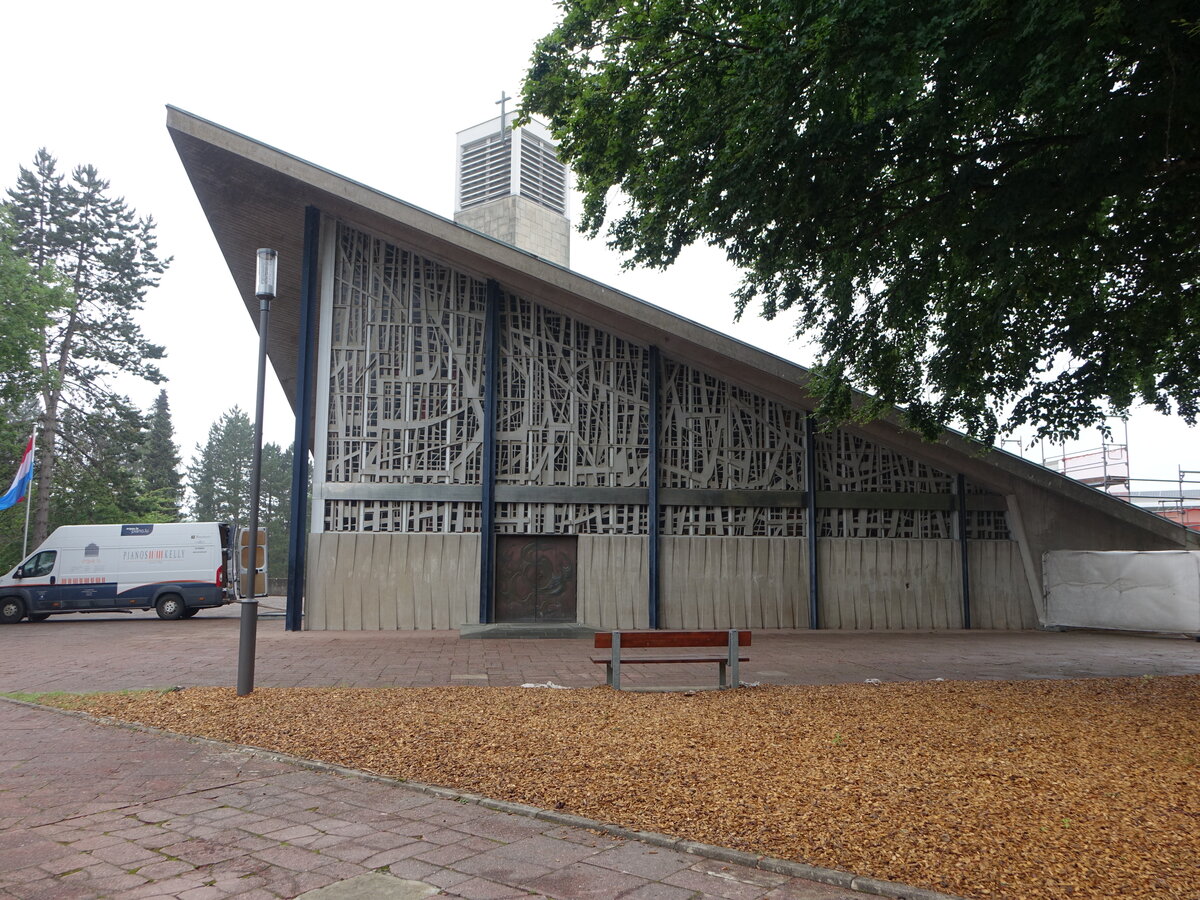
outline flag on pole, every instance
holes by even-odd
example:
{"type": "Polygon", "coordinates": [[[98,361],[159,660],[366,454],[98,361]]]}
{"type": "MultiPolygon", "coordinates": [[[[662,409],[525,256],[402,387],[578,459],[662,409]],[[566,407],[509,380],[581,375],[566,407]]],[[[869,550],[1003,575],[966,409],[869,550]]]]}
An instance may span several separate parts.
{"type": "Polygon", "coordinates": [[[5,494],[0,497],[0,510],[8,509],[25,498],[27,492],[33,477],[34,436],[30,437],[20,464],[11,486],[5,494]]]}

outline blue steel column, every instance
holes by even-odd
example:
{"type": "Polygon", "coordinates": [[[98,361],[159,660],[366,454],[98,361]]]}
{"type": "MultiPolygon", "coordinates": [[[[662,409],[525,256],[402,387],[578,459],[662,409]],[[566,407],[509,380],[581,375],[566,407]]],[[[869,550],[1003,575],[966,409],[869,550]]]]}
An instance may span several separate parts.
{"type": "Polygon", "coordinates": [[[805,416],[805,495],[807,511],[806,521],[807,526],[809,600],[809,628],[815,630],[820,627],[819,614],[818,541],[817,505],[816,500],[818,482],[817,473],[816,430],[814,416],[809,411],[805,416]]]}
{"type": "Polygon", "coordinates": [[[967,527],[967,509],[965,483],[965,476],[960,473],[956,478],[957,515],[958,533],[960,552],[962,584],[962,611],[963,629],[971,629],[970,578],[967,527]]]}
{"type": "Polygon", "coordinates": [[[496,413],[498,393],[499,331],[499,316],[502,293],[499,282],[488,279],[486,290],[485,354],[483,416],[481,540],[479,614],[480,624],[489,624],[492,620],[494,581],[495,538],[494,533],[495,509],[494,498],[496,474],[496,413]]]}
{"type": "Polygon", "coordinates": [[[650,346],[648,353],[648,374],[649,399],[648,422],[648,501],[647,512],[648,534],[648,598],[649,628],[656,629],[660,627],[660,501],[659,497],[660,475],[660,398],[661,366],[660,353],[657,346],[650,346]]]}
{"type": "Polygon", "coordinates": [[[304,239],[301,273],[299,339],[296,387],[294,449],[291,492],[290,529],[288,544],[287,591],[285,611],[285,630],[298,632],[302,627],[303,598],[306,586],[306,558],[308,527],[308,486],[309,458],[312,451],[315,385],[314,378],[317,350],[317,336],[319,299],[318,274],[320,211],[311,205],[305,209],[304,239]]]}

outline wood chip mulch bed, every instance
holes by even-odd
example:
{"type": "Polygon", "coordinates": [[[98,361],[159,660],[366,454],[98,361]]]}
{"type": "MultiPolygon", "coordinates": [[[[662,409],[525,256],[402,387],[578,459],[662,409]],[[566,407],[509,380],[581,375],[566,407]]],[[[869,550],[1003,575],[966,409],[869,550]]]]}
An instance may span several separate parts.
{"type": "Polygon", "coordinates": [[[241,699],[231,689],[195,688],[172,692],[44,698],[48,702],[193,735],[261,747],[405,779],[440,785],[657,832],[977,898],[1193,898],[1200,892],[1200,676],[1060,681],[894,683],[804,687],[761,687],[695,694],[472,687],[413,689],[260,689],[241,699]]]}

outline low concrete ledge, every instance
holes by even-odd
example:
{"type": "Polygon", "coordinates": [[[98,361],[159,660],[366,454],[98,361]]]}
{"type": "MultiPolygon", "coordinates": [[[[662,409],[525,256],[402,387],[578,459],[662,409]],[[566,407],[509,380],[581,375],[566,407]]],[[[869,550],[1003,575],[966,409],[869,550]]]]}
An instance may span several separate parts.
{"type": "Polygon", "coordinates": [[[485,625],[475,624],[464,624],[459,627],[459,637],[464,639],[591,639],[598,630],[589,626],[573,623],[498,623],[485,625]]]}

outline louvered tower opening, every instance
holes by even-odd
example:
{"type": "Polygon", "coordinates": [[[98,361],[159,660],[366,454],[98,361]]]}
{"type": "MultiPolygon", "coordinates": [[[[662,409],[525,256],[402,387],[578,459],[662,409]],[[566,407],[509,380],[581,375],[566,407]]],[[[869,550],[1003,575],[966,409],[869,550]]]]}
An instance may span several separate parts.
{"type": "Polygon", "coordinates": [[[554,146],[550,142],[540,139],[526,130],[520,133],[521,142],[520,155],[520,194],[561,215],[566,215],[566,168],[557,158],[554,146]]]}
{"type": "Polygon", "coordinates": [[[462,146],[460,193],[460,209],[466,209],[510,194],[512,142],[510,135],[493,134],[462,146]]]}

